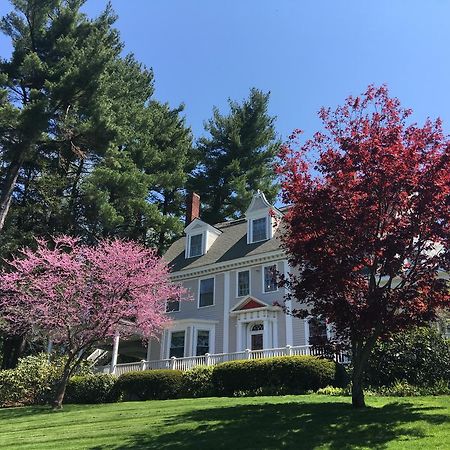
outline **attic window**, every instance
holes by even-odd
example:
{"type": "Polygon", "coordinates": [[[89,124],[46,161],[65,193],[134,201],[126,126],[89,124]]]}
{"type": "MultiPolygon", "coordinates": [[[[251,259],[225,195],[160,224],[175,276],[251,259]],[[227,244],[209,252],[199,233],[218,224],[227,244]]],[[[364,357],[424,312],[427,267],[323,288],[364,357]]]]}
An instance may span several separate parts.
{"type": "Polygon", "coordinates": [[[190,238],[189,257],[193,257],[200,256],[202,253],[202,242],[203,244],[202,234],[191,235],[190,238]]]}
{"type": "Polygon", "coordinates": [[[254,219],[252,222],[252,243],[262,241],[267,239],[267,217],[263,217],[263,218],[254,219]]]}

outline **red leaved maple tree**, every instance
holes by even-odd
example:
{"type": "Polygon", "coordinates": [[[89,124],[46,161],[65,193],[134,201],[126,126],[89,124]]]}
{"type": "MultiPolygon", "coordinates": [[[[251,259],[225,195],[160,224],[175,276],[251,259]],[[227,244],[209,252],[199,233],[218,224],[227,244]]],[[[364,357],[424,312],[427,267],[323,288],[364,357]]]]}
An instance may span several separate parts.
{"type": "Polygon", "coordinates": [[[67,358],[62,376],[55,396],[54,408],[61,408],[68,379],[84,357],[97,345],[111,338],[118,332],[125,337],[137,333],[145,337],[155,336],[168,321],[165,311],[166,299],[179,299],[184,292],[183,288],[170,282],[168,266],[153,251],[138,244],[117,239],[100,241],[96,246],[85,245],[68,235],[55,238],[52,246],[40,239],[36,250],[24,249],[18,257],[14,258],[0,274],[0,317],[3,321],[3,325],[9,332],[38,334],[64,347],[67,358]]]}
{"type": "Polygon", "coordinates": [[[287,231],[282,241],[291,264],[301,275],[291,275],[286,281],[293,298],[301,305],[292,312],[299,317],[318,316],[333,324],[338,340],[350,344],[353,364],[352,385],[352,402],[355,407],[364,407],[363,378],[366,364],[377,339],[403,328],[435,319],[436,308],[448,308],[450,300],[447,274],[450,270],[450,142],[443,132],[440,120],[426,120],[423,126],[407,123],[411,111],[401,107],[399,100],[390,97],[386,86],[370,86],[360,97],[350,97],[337,110],[322,109],[319,114],[325,128],[301,145],[299,141],[300,130],[295,131],[280,153],[281,162],[277,169],[281,177],[284,203],[292,205],[286,214],[287,231]]]}

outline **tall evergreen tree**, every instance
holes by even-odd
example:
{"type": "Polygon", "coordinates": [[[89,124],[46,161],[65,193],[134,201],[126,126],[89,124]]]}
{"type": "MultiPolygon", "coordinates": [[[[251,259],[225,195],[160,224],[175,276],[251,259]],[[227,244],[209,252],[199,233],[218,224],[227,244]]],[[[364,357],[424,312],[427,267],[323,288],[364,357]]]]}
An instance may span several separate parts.
{"type": "Polygon", "coordinates": [[[259,189],[265,193],[269,201],[273,201],[278,191],[273,166],[279,145],[274,126],[275,118],[268,114],[269,93],[252,88],[249,97],[241,103],[229,100],[230,114],[222,115],[217,108],[213,108],[213,118],[206,122],[205,129],[210,136],[199,139],[198,149],[200,162],[189,187],[199,193],[202,203],[202,218],[207,222],[213,224],[227,219],[241,217],[250,201],[253,192],[259,189]]]}

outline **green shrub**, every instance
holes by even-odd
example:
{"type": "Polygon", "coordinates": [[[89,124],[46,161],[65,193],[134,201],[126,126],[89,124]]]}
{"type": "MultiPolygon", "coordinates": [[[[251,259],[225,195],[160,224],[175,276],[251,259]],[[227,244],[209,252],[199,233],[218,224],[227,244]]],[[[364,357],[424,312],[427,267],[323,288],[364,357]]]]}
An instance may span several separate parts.
{"type": "Polygon", "coordinates": [[[182,373],[182,397],[204,397],[213,396],[215,393],[214,387],[212,380],[213,367],[199,366],[182,373]]]}
{"type": "Polygon", "coordinates": [[[60,358],[52,362],[48,362],[48,355],[44,353],[25,357],[20,359],[18,365],[15,369],[11,369],[0,371],[0,406],[14,406],[38,404],[46,403],[51,398],[55,384],[61,376],[62,370],[62,362],[60,358]]]}
{"type": "Polygon", "coordinates": [[[434,329],[427,327],[421,327],[394,334],[389,340],[379,341],[372,353],[366,373],[367,384],[373,386],[390,386],[399,380],[406,381],[409,385],[420,386],[431,386],[443,379],[450,380],[450,342],[444,338],[434,329]]]}
{"type": "Polygon", "coordinates": [[[395,396],[399,397],[418,396],[450,395],[450,383],[445,380],[441,380],[427,386],[421,386],[413,385],[403,380],[397,380],[389,386],[383,386],[375,389],[375,394],[382,396],[395,396]]]}
{"type": "Polygon", "coordinates": [[[115,376],[108,374],[90,374],[88,375],[73,376],[69,381],[66,389],[65,400],[66,403],[78,403],[85,404],[102,403],[115,402],[119,400],[120,395],[118,391],[115,387],[117,380],[115,376]]]}
{"type": "Polygon", "coordinates": [[[329,385],[333,385],[343,387],[342,381],[343,377],[335,362],[311,356],[294,356],[290,357],[279,357],[255,360],[234,361],[221,364],[214,368],[212,379],[216,392],[225,395],[254,394],[275,394],[301,393],[311,390],[315,391],[320,388],[329,385]]]}
{"type": "Polygon", "coordinates": [[[347,396],[351,395],[351,393],[348,387],[346,388],[330,386],[328,386],[319,389],[315,392],[320,395],[339,396],[347,396]]]}
{"type": "Polygon", "coordinates": [[[118,378],[116,386],[119,392],[123,394],[124,400],[141,400],[177,398],[180,394],[182,386],[182,372],[177,370],[150,370],[146,371],[138,371],[125,373],[118,378]]]}

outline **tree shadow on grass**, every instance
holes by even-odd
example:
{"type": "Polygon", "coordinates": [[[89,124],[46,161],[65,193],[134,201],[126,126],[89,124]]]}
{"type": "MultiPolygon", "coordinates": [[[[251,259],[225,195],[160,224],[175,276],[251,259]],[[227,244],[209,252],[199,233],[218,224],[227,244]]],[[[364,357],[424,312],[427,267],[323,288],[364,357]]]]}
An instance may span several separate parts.
{"type": "Polygon", "coordinates": [[[425,435],[418,421],[423,421],[428,424],[438,425],[448,421],[448,416],[435,411],[442,408],[422,407],[408,403],[392,403],[380,408],[368,408],[364,410],[355,410],[347,403],[293,403],[278,404],[242,405],[230,407],[203,409],[178,415],[168,420],[164,429],[160,430],[150,429],[139,434],[131,435],[127,442],[115,447],[96,447],[97,450],[108,448],[133,449],[233,449],[311,449],[325,445],[334,450],[366,447],[383,449],[392,441],[401,439],[404,443],[404,447],[408,448],[408,440],[415,440],[420,446],[420,441],[425,435]]]}

